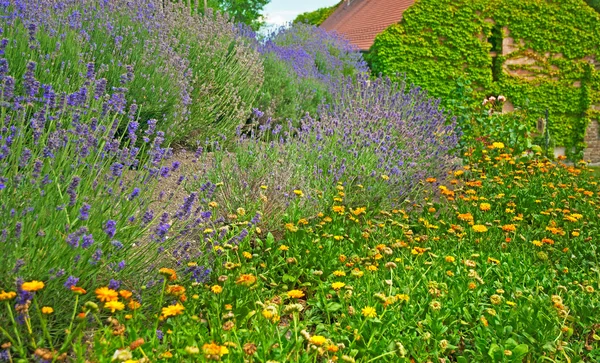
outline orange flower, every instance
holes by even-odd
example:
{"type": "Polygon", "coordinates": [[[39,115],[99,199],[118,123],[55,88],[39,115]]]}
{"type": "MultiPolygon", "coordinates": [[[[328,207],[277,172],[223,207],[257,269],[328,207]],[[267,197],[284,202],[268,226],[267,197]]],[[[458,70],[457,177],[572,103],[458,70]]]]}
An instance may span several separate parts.
{"type": "Polygon", "coordinates": [[[236,280],[236,284],[240,285],[249,286],[253,285],[256,281],[257,280],[256,277],[250,274],[243,274],[236,280]]]}
{"type": "Polygon", "coordinates": [[[172,269],[168,268],[161,268],[160,270],[159,268],[159,273],[164,276],[168,278],[172,281],[176,280],[177,278],[176,272],[172,269]]]}
{"type": "Polygon", "coordinates": [[[129,301],[128,305],[129,309],[134,310],[135,310],[141,307],[141,304],[133,299],[129,301]]]}
{"type": "Polygon", "coordinates": [[[303,291],[299,290],[291,290],[287,292],[287,296],[290,298],[301,298],[305,296],[303,291]]]}
{"type": "Polygon", "coordinates": [[[182,295],[184,294],[186,290],[185,287],[184,287],[180,285],[168,285],[166,289],[166,293],[170,295],[177,296],[177,297],[182,295]]]}
{"type": "Polygon", "coordinates": [[[97,299],[103,302],[115,301],[118,300],[118,295],[117,291],[114,290],[107,287],[102,287],[97,289],[96,288],[95,292],[97,299]]]}
{"type": "Polygon", "coordinates": [[[132,294],[132,292],[127,290],[120,290],[119,293],[119,295],[125,299],[127,299],[131,298],[132,294]]]}
{"type": "Polygon", "coordinates": [[[71,292],[72,290],[75,294],[82,295],[87,293],[87,291],[86,290],[80,287],[75,286],[71,286],[71,292]]]}

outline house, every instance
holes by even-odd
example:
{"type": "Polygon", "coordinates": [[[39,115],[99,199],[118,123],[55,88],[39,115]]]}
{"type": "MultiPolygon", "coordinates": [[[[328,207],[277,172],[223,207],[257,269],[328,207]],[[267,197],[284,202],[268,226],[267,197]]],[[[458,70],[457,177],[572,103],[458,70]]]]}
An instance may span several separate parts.
{"type": "Polygon", "coordinates": [[[361,51],[368,51],[371,46],[374,42],[376,36],[389,26],[398,22],[401,20],[403,12],[415,2],[415,0],[342,0],[337,8],[320,26],[324,30],[336,32],[347,39],[361,51]]]}

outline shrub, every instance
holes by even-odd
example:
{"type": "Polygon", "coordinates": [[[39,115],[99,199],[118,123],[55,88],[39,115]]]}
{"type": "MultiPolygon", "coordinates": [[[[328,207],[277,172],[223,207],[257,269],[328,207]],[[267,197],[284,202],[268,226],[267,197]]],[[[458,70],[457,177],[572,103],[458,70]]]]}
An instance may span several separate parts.
{"type": "Polygon", "coordinates": [[[295,24],[287,28],[281,28],[270,35],[264,43],[259,45],[259,50],[263,56],[265,68],[265,80],[260,97],[255,106],[265,113],[264,119],[271,117],[273,121],[285,124],[287,119],[296,121],[307,113],[315,115],[319,104],[331,101],[330,94],[344,76],[356,76],[369,71],[360,53],[347,41],[342,38],[311,25],[303,24],[295,24]]]}
{"type": "MultiPolygon", "coordinates": [[[[439,107],[439,102],[429,98],[425,92],[417,88],[409,89],[404,85],[398,85],[387,79],[368,80],[364,75],[357,80],[347,77],[332,95],[333,104],[321,106],[316,117],[304,117],[296,128],[290,121],[285,129],[282,125],[270,122],[260,126],[247,137],[240,135],[240,140],[230,153],[216,152],[203,158],[211,165],[201,179],[222,182],[230,188],[217,190],[216,198],[231,208],[254,206],[266,213],[265,221],[276,222],[285,216],[311,215],[315,208],[323,208],[323,201],[337,193],[337,186],[341,184],[350,192],[364,188],[367,193],[360,202],[370,206],[384,207],[395,206],[416,195],[423,186],[417,181],[428,177],[441,178],[452,165],[451,151],[457,146],[458,137],[454,124],[439,107]]],[[[260,111],[256,111],[257,117],[264,117],[260,111]]]]}

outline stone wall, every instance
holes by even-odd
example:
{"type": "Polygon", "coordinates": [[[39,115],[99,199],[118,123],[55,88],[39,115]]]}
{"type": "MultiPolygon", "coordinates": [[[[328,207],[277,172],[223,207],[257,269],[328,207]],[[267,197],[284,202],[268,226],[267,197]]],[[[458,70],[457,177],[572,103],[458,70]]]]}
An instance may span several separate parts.
{"type": "Polygon", "coordinates": [[[587,148],[584,151],[584,160],[589,161],[593,164],[600,163],[600,128],[598,120],[592,120],[589,124],[586,131],[585,142],[587,144],[587,148]]]}
{"type": "MultiPolygon", "coordinates": [[[[531,49],[526,49],[524,41],[516,42],[510,35],[510,31],[507,27],[503,27],[502,30],[503,35],[501,55],[507,58],[502,65],[502,71],[508,75],[530,81],[535,81],[536,78],[541,77],[553,79],[557,80],[556,76],[559,71],[555,66],[549,66],[547,60],[551,58],[561,58],[564,56],[560,53],[554,54],[537,54],[531,49]]],[[[588,145],[584,151],[584,160],[588,161],[594,164],[600,164],[600,131],[599,120],[592,120],[587,127],[584,141],[588,145]]],[[[600,61],[593,57],[587,56],[580,61],[592,64],[596,71],[600,71],[600,61]]],[[[509,99],[503,106],[503,112],[510,112],[514,111],[514,107],[509,99]]],[[[600,112],[600,104],[592,104],[588,111],[592,111],[596,113],[600,112]]],[[[564,147],[554,151],[556,155],[564,155],[564,147]]],[[[576,88],[581,87],[581,81],[574,81],[572,86],[576,88]]],[[[596,94],[595,100],[600,99],[600,90],[593,90],[596,94]]]]}

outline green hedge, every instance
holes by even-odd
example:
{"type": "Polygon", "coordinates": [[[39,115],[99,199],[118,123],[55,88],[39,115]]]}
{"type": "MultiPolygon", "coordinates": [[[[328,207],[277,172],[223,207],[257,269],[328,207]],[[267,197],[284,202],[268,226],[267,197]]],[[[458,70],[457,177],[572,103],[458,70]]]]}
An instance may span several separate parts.
{"type": "Polygon", "coordinates": [[[590,118],[598,117],[599,113],[591,110],[590,105],[600,103],[600,72],[584,57],[591,56],[600,61],[600,16],[582,0],[541,1],[537,0],[509,0],[497,1],[475,0],[420,0],[406,11],[401,22],[390,27],[377,37],[368,58],[375,73],[407,78],[410,82],[428,89],[433,96],[440,97],[448,108],[456,110],[457,100],[453,99],[459,80],[468,81],[474,90],[464,103],[475,108],[486,96],[502,94],[517,108],[527,109],[527,124],[531,129],[547,107],[550,114],[550,133],[555,144],[581,149],[586,126],[590,118]],[[502,56],[502,41],[506,36],[506,27],[519,49],[509,54],[502,56]],[[524,57],[535,60],[535,64],[515,66],[507,65],[507,61],[524,57]],[[503,68],[527,73],[527,78],[508,74],[503,68]]]}

